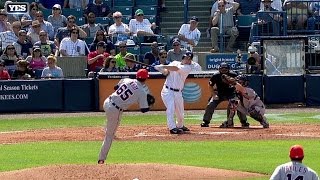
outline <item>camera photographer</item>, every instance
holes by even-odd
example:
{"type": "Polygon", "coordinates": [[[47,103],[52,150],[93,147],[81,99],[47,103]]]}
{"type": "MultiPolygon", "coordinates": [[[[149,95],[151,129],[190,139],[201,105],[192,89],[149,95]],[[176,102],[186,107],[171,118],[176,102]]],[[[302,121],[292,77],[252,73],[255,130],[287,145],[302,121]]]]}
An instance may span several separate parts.
{"type": "Polygon", "coordinates": [[[257,48],[251,45],[248,49],[248,57],[246,65],[246,70],[247,74],[260,74],[261,72],[261,59],[259,53],[257,52],[257,48]]]}

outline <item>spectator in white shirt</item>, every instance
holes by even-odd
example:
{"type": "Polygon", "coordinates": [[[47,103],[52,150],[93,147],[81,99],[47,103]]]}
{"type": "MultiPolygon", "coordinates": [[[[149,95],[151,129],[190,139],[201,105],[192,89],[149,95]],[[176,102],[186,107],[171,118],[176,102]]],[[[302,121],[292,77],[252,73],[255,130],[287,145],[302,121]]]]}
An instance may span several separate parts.
{"type": "Polygon", "coordinates": [[[198,43],[201,35],[201,33],[198,29],[197,27],[198,25],[198,19],[196,16],[192,16],[190,20],[190,24],[183,24],[180,29],[178,33],[178,37],[180,40],[183,47],[189,49],[191,52],[193,47],[197,46],[198,43]]]}
{"type": "Polygon", "coordinates": [[[154,33],[152,29],[154,29],[156,28],[156,24],[154,23],[152,23],[152,25],[148,19],[144,19],[144,14],[143,10],[139,9],[135,11],[135,19],[131,19],[129,23],[129,27],[131,35],[138,36],[153,36],[154,34],[154,33]]]}
{"type": "Polygon", "coordinates": [[[18,39],[18,34],[21,29],[21,23],[18,21],[12,23],[12,27],[13,31],[9,31],[1,32],[0,35],[0,45],[2,46],[0,46],[3,51],[8,45],[12,45],[15,41],[16,43],[18,39]]]}
{"type": "Polygon", "coordinates": [[[130,31],[128,25],[122,22],[122,13],[118,11],[117,10],[114,14],[113,12],[113,18],[115,23],[110,26],[108,30],[108,35],[111,36],[117,36],[119,34],[129,35],[130,33],[130,31]]]}
{"type": "Polygon", "coordinates": [[[70,32],[70,37],[67,37],[65,38],[61,41],[59,51],[60,49],[60,56],[85,56],[85,49],[86,47],[85,42],[79,39],[78,40],[79,34],[79,29],[75,27],[73,27],[70,32]]]}

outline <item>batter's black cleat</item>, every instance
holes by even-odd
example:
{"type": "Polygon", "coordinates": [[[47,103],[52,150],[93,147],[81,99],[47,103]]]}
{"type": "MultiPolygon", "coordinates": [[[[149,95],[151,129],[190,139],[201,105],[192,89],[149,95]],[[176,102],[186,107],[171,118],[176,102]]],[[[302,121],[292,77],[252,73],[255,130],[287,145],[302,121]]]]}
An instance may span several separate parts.
{"type": "Polygon", "coordinates": [[[98,164],[104,164],[104,160],[100,160],[99,159],[98,164]]]}
{"type": "Polygon", "coordinates": [[[181,129],[183,131],[190,131],[190,129],[184,126],[178,129],[181,129]]]}
{"type": "Polygon", "coordinates": [[[209,123],[204,122],[199,125],[202,127],[209,127],[209,123]]]}
{"type": "Polygon", "coordinates": [[[174,128],[170,130],[170,134],[183,134],[183,130],[182,130],[178,128],[174,128]]]}

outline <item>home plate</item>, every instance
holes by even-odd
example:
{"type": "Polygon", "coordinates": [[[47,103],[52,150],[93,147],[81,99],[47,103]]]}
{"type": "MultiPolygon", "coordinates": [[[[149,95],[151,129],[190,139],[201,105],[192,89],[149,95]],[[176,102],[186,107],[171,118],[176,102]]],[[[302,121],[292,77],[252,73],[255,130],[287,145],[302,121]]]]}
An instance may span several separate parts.
{"type": "Polygon", "coordinates": [[[244,132],[199,132],[199,134],[200,134],[204,135],[202,134],[207,135],[213,135],[228,134],[240,134],[244,132]]]}

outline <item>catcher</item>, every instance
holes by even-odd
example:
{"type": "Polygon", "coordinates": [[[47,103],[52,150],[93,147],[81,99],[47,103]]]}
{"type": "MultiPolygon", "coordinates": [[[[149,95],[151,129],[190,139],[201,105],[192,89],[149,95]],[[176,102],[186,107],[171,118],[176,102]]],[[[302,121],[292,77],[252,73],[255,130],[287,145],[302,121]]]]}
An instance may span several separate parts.
{"type": "Polygon", "coordinates": [[[149,75],[147,69],[140,69],[136,74],[136,79],[132,79],[126,78],[120,80],[118,84],[114,88],[115,92],[110,95],[104,102],[103,107],[106,113],[107,120],[105,137],[100,151],[99,157],[98,164],[104,164],[111,146],[113,140],[117,129],[119,125],[123,111],[127,109],[131,104],[138,102],[142,113],[148,112],[150,107],[155,103],[155,98],[151,95],[146,92],[145,82],[149,75]]]}
{"type": "Polygon", "coordinates": [[[247,119],[246,115],[248,115],[252,118],[259,122],[263,127],[264,128],[269,128],[269,124],[267,121],[266,117],[264,116],[265,112],[265,106],[264,104],[254,90],[247,85],[249,85],[249,81],[246,75],[240,75],[236,77],[236,79],[227,75],[223,75],[222,78],[231,85],[235,87],[237,92],[237,95],[239,99],[239,101],[237,109],[240,113],[238,114],[242,127],[249,127],[249,123],[247,123],[247,119]]]}

